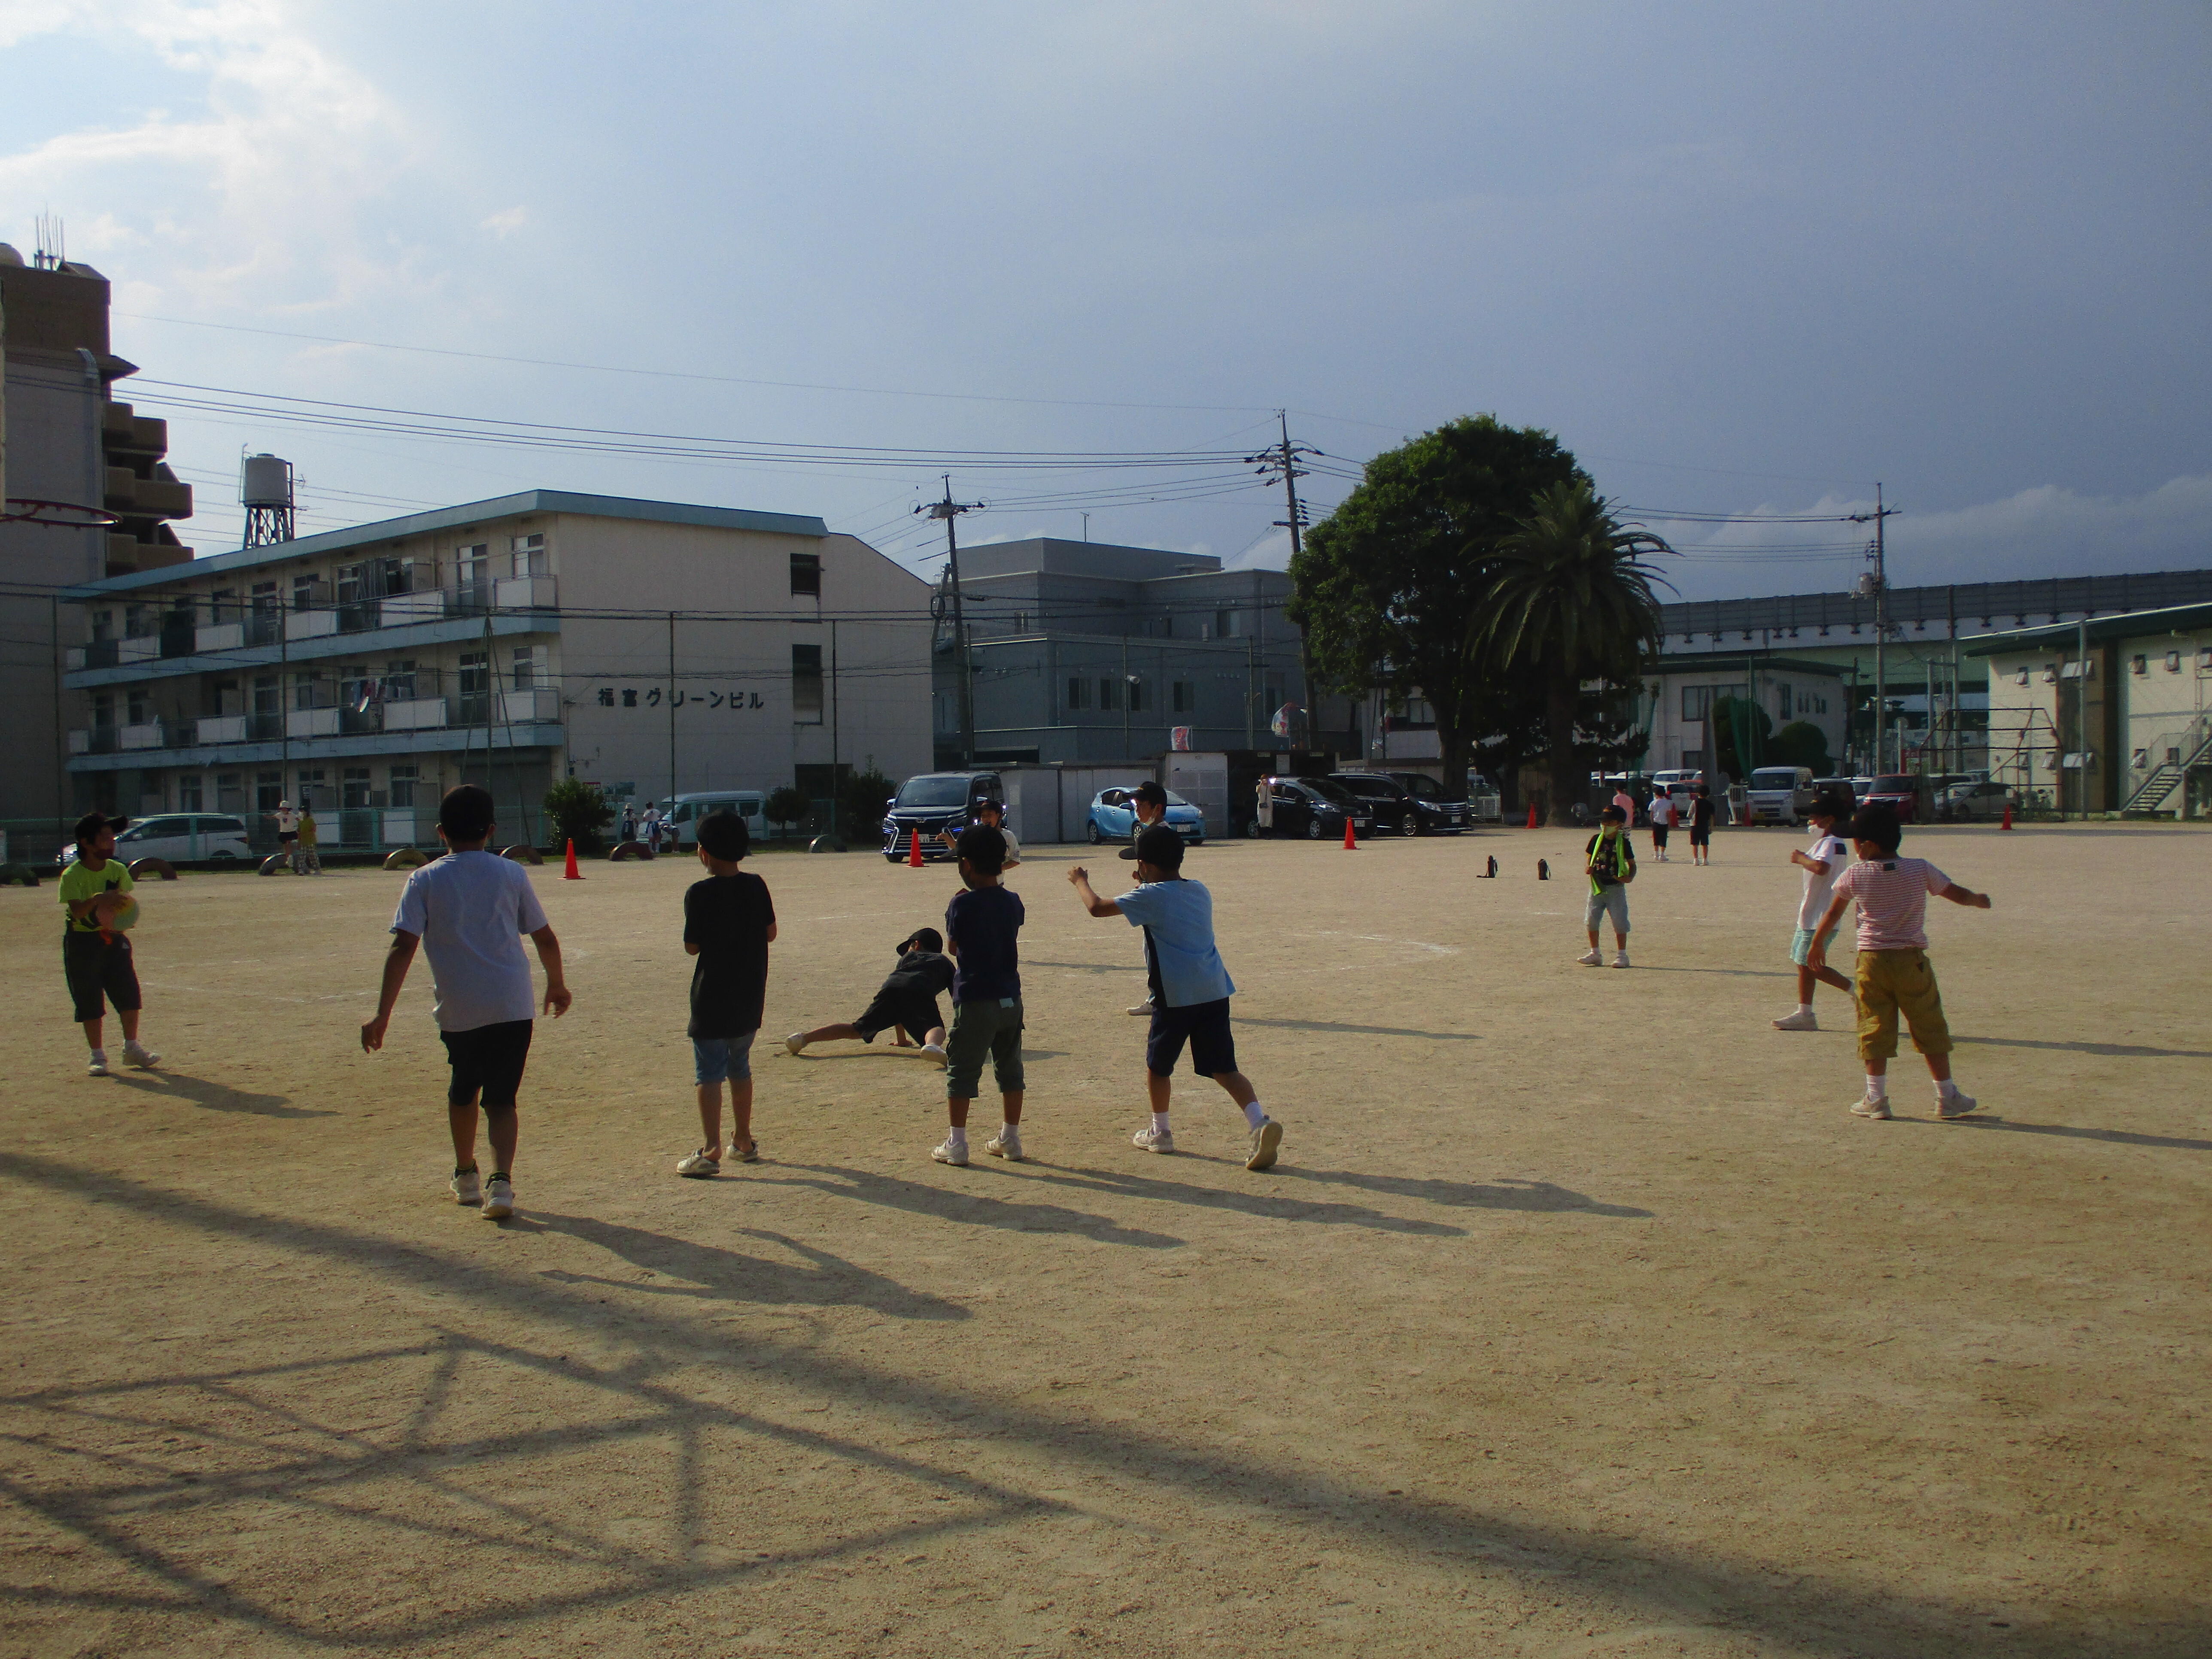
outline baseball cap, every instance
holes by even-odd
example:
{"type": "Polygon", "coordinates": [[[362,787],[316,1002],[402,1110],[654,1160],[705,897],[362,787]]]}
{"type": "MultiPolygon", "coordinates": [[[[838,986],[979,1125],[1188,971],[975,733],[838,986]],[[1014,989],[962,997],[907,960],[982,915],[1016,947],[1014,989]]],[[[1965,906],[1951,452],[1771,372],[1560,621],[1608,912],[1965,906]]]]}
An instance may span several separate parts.
{"type": "Polygon", "coordinates": [[[917,930],[898,944],[898,950],[902,952],[909,947],[917,947],[927,952],[942,953],[944,943],[941,934],[933,928],[923,927],[917,930]]]}
{"type": "Polygon", "coordinates": [[[1139,783],[1132,791],[1133,798],[1151,804],[1164,806],[1168,802],[1164,788],[1156,781],[1147,780],[1139,783]]]}
{"type": "Polygon", "coordinates": [[[1133,847],[1123,849],[1122,857],[1140,860],[1165,870],[1179,870],[1184,858],[1185,844],[1180,834],[1163,824],[1148,827],[1139,835],[1133,847]]]}
{"type": "Polygon", "coordinates": [[[74,826],[74,840],[81,847],[95,836],[103,829],[112,829],[118,833],[128,826],[129,819],[120,817],[110,817],[96,811],[83,816],[74,826]]]}

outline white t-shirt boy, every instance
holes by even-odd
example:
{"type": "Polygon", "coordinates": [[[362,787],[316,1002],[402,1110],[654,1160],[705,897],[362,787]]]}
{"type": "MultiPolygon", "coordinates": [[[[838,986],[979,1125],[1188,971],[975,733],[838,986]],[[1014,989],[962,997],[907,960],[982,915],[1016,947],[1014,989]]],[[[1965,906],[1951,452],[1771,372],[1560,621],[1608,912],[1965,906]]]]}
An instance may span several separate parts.
{"type": "Polygon", "coordinates": [[[1853,858],[1850,846],[1830,830],[1819,832],[1805,851],[1807,858],[1826,863],[1826,873],[1803,869],[1803,893],[1796,923],[1798,929],[1808,931],[1814,929],[1831,902],[1835,881],[1853,858]]]}
{"type": "Polygon", "coordinates": [[[520,937],[547,927],[547,921],[523,866],[487,851],[451,852],[411,873],[403,891],[392,928],[421,937],[434,978],[434,1018],[442,1031],[458,1032],[500,1023],[532,1020],[537,1012],[532,975],[520,937]]]}

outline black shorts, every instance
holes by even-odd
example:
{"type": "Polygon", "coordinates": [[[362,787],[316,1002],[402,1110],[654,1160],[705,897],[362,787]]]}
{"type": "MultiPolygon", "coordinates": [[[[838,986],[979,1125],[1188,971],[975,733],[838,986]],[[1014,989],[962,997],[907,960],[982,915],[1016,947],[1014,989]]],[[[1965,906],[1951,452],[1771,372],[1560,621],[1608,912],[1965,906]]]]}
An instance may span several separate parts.
{"type": "Polygon", "coordinates": [[[1230,1016],[1230,1000],[1224,999],[1181,1007],[1157,1006],[1152,1014],[1146,1044],[1146,1066],[1152,1075],[1170,1077],[1188,1041],[1194,1071],[1206,1077],[1237,1070],[1230,1016]]]}
{"type": "Polygon", "coordinates": [[[469,1105],[481,1093],[483,1109],[495,1112],[514,1109],[532,1040],[534,1021],[528,1019],[498,1023],[460,1031],[447,1031],[441,1034],[448,1054],[452,1073],[447,1094],[450,1106],[469,1105]]]}
{"type": "Polygon", "coordinates": [[[1689,839],[1692,847],[1709,846],[1711,839],[1711,827],[1692,829],[1689,839]]]}
{"type": "Polygon", "coordinates": [[[1653,842],[1656,848],[1663,848],[1667,845],[1669,830],[1668,826],[1654,824],[1650,830],[1653,842]]]}
{"type": "Polygon", "coordinates": [[[64,976],[74,1004],[74,1019],[81,1023],[102,1019],[106,1012],[103,999],[120,1012],[138,1011],[143,1005],[128,936],[70,931],[64,934],[64,976]]]}
{"type": "Polygon", "coordinates": [[[943,1024],[935,998],[899,998],[879,994],[853,1024],[864,1041],[872,1042],[877,1035],[892,1027],[902,1027],[919,1042],[925,1040],[927,1032],[943,1024]]]}

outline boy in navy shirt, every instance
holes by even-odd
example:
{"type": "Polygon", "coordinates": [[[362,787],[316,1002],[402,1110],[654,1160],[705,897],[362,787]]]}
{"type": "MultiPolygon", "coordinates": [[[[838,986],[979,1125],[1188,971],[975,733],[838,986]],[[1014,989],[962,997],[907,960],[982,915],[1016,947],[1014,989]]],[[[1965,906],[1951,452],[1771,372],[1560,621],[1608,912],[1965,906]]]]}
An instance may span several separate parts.
{"type": "Polygon", "coordinates": [[[1237,1070],[1228,1002],[1235,989],[1214,942],[1210,892],[1203,884],[1180,876],[1185,845],[1178,833],[1161,823],[1141,830],[1135,845],[1138,888],[1112,902],[1097,896],[1082,866],[1071,869],[1068,878],[1090,914],[1097,917],[1121,916],[1144,930],[1152,1005],[1146,1059],[1152,1121],[1133,1138],[1138,1147],[1163,1155],[1175,1151],[1169,1115],[1173,1069],[1188,1042],[1195,1071],[1212,1078],[1242,1110],[1249,1127],[1248,1170],[1262,1170],[1274,1164],[1283,1127],[1262,1111],[1251,1083],[1237,1070]]]}
{"type": "Polygon", "coordinates": [[[954,1021],[946,1045],[949,1132],[946,1140],[932,1151],[934,1160],[957,1166],[969,1164],[966,1121],[987,1053],[1003,1101],[1004,1127],[984,1149],[992,1155],[1018,1162],[1024,1156],[1018,1130],[1024,1096],[1020,1034],[1023,1020],[1017,939],[1025,915],[1024,902],[999,879],[1006,854],[1006,841],[996,829],[975,825],[962,832],[956,846],[965,891],[953,898],[946,912],[945,949],[957,963],[953,983],[954,1021]]]}

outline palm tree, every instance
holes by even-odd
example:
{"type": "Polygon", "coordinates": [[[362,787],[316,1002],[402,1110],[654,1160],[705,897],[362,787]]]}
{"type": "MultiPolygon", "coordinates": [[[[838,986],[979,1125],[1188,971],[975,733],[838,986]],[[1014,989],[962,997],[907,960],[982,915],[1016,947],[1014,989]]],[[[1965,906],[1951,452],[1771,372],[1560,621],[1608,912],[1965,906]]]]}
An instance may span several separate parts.
{"type": "Polygon", "coordinates": [[[1664,540],[1639,526],[1623,525],[1585,479],[1553,484],[1535,498],[1530,513],[1499,546],[1493,576],[1470,635],[1469,649],[1488,658],[1498,673],[1536,673],[1544,682],[1550,777],[1549,822],[1558,826],[1571,823],[1570,805],[1586,793],[1576,740],[1576,716],[1583,683],[1594,678],[1621,683],[1636,679],[1659,647],[1662,621],[1651,583],[1664,580],[1644,556],[1674,551],[1664,540]]]}

